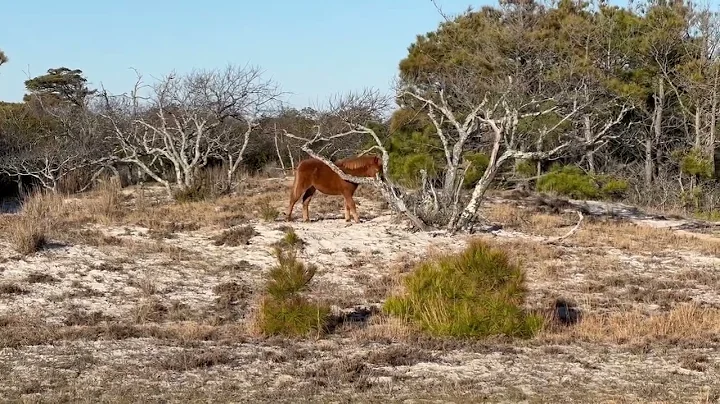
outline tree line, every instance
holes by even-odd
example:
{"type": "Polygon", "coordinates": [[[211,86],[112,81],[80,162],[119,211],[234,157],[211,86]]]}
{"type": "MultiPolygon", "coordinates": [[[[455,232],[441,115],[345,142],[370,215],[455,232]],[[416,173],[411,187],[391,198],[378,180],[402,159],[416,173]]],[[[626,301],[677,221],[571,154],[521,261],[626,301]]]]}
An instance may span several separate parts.
{"type": "MultiPolygon", "coordinates": [[[[393,98],[371,90],[335,97],[320,109],[283,107],[281,86],[264,78],[258,67],[235,66],[180,75],[170,74],[147,85],[139,73],[136,85],[123,94],[110,94],[104,88],[90,89],[81,70],[60,67],[25,82],[27,93],[23,102],[0,104],[0,170],[7,178],[32,181],[54,191],[63,186],[80,190],[89,187],[99,172],[116,172],[122,167],[172,190],[193,187],[203,167],[221,166],[230,189],[240,169],[256,169],[270,163],[287,170],[309,155],[328,161],[371,150],[384,156],[386,179],[352,179],[380,186],[392,206],[423,226],[462,228],[473,222],[486,192],[492,185],[518,183],[541,189],[563,190],[573,195],[620,195],[640,203],[667,202],[698,210],[714,209],[720,158],[716,144],[719,64],[717,48],[720,38],[717,12],[691,2],[651,0],[623,7],[597,2],[562,0],[551,4],[528,0],[503,0],[498,4],[447,16],[434,32],[418,35],[398,65],[399,74],[393,98]]],[[[0,51],[0,65],[9,61],[0,51]]]]}

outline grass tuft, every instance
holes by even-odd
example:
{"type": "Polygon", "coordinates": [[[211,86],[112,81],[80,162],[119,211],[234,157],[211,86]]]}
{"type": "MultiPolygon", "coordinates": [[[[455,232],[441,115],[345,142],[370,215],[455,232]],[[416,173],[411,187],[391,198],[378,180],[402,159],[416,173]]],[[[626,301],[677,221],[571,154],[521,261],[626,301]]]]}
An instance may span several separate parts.
{"type": "Polygon", "coordinates": [[[279,214],[279,211],[271,204],[271,200],[268,196],[259,200],[258,203],[260,211],[260,215],[262,219],[269,222],[275,220],[279,214]]]}
{"type": "Polygon", "coordinates": [[[306,243],[295,231],[292,227],[285,226],[282,230],[285,234],[281,240],[280,240],[273,244],[276,248],[285,249],[300,249],[304,247],[306,243]]]}
{"type": "Polygon", "coordinates": [[[524,273],[518,266],[511,263],[504,251],[492,248],[481,241],[474,241],[462,253],[438,257],[421,263],[403,280],[405,293],[389,297],[384,306],[385,313],[408,320],[433,336],[480,337],[499,335],[527,338],[531,337],[542,328],[542,318],[525,312],[522,307],[525,298],[524,273]]]}
{"type": "Polygon", "coordinates": [[[330,312],[329,307],[309,300],[300,293],[306,290],[316,271],[316,267],[312,265],[306,265],[298,260],[294,249],[284,250],[276,247],[276,254],[278,261],[278,265],[271,269],[265,295],[261,301],[257,325],[263,335],[305,336],[314,332],[319,334],[325,330],[330,312]]]}

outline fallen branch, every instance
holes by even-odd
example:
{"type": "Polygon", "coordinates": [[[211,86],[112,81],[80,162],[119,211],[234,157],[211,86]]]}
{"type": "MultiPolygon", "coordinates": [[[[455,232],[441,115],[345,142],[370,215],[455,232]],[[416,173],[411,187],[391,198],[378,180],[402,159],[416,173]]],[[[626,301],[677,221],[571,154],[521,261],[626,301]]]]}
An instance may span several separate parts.
{"type": "Polygon", "coordinates": [[[558,237],[553,238],[549,238],[543,242],[549,244],[556,244],[563,240],[568,238],[574,234],[579,230],[580,226],[583,221],[584,217],[580,210],[576,210],[577,216],[578,214],[579,219],[575,226],[566,234],[558,237]]]}

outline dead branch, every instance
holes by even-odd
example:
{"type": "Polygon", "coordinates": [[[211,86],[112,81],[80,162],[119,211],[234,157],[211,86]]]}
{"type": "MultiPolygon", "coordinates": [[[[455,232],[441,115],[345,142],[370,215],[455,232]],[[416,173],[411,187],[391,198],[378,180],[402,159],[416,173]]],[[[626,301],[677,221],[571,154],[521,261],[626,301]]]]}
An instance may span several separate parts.
{"type": "Polygon", "coordinates": [[[575,210],[579,218],[578,221],[574,227],[564,235],[557,237],[553,238],[549,238],[544,241],[544,243],[549,244],[557,244],[562,241],[570,237],[578,231],[583,221],[584,217],[581,211],[575,210]]]}

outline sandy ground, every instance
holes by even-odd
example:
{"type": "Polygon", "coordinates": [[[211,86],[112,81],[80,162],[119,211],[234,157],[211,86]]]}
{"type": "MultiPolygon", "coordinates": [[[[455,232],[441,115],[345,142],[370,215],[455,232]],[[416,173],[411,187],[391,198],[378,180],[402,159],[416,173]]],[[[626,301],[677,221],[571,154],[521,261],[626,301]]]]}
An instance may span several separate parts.
{"type": "MultiPolygon", "coordinates": [[[[378,315],[359,323],[349,323],[322,339],[291,340],[255,337],[243,327],[274,259],[272,245],[284,237],[287,224],[278,215],[277,221],[250,219],[241,225],[254,227],[256,233],[245,246],[216,245],[213,239],[231,226],[173,231],[163,237],[153,237],[150,228],[138,225],[88,224],[83,229],[100,233],[114,241],[105,243],[60,242],[28,257],[19,257],[5,239],[0,244],[0,361],[0,402],[389,402],[717,402],[720,397],[720,357],[717,338],[630,343],[537,339],[516,342],[448,341],[398,334],[378,315]],[[3,327],[13,332],[45,328],[63,331],[65,337],[19,339],[1,334],[3,327]],[[242,291],[230,305],[218,303],[228,284],[242,291]]],[[[527,270],[529,307],[543,307],[556,298],[571,299],[585,312],[612,313],[634,310],[644,313],[662,313],[688,301],[707,308],[720,307],[720,256],[712,247],[720,240],[706,229],[697,243],[673,239],[676,233],[699,233],[684,221],[650,217],[621,206],[587,204],[596,217],[621,212],[622,224],[590,224],[559,245],[548,246],[536,242],[546,236],[563,234],[574,225],[574,215],[556,216],[559,225],[530,233],[524,224],[541,214],[525,215],[518,225],[480,236],[517,254],[527,270]]],[[[312,222],[289,224],[304,242],[299,258],[319,267],[309,295],[329,301],[336,312],[381,305],[398,274],[409,270],[411,263],[431,252],[460,251],[470,236],[415,232],[396,219],[376,201],[358,196],[362,224],[346,224],[339,209],[320,210],[335,198],[319,196],[311,206],[312,222]]],[[[487,209],[506,206],[508,202],[495,199],[487,209]]],[[[283,197],[274,203],[280,211],[285,208],[283,197]]]]}

